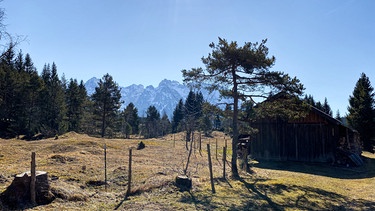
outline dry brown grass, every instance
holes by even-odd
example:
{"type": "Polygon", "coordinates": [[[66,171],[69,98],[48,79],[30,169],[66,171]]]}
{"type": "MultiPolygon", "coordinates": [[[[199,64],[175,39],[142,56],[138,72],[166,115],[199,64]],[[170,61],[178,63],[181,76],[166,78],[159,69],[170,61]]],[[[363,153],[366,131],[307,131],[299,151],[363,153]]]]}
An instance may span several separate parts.
{"type": "MultiPolygon", "coordinates": [[[[37,170],[47,171],[49,175],[52,191],[57,198],[50,204],[28,209],[33,210],[112,210],[116,208],[120,210],[253,210],[368,210],[375,209],[375,155],[366,153],[366,165],[360,168],[353,169],[334,167],[327,164],[308,164],[287,162],[258,162],[252,168],[254,174],[241,173],[241,180],[222,180],[222,148],[224,144],[224,134],[215,132],[213,138],[202,138],[202,151],[196,142],[196,149],[192,155],[189,173],[193,180],[193,189],[189,192],[181,192],[174,186],[174,180],[177,175],[181,174],[186,161],[187,155],[183,134],[169,135],[159,139],[149,139],[145,140],[135,139],[100,139],[74,133],[67,133],[56,140],[50,139],[29,142],[15,139],[9,140],[0,140],[0,192],[4,191],[10,184],[14,175],[29,170],[31,152],[35,151],[37,155],[37,170]],[[145,143],[146,148],[142,150],[133,150],[133,163],[132,192],[131,196],[125,199],[128,171],[128,153],[130,147],[136,147],[141,140],[145,143]],[[215,180],[216,194],[211,194],[206,147],[206,143],[211,143],[211,151],[215,180]],[[108,189],[106,193],[104,183],[104,143],[107,147],[107,167],[108,189]],[[218,140],[218,156],[216,160],[216,140],[218,140]]],[[[229,164],[226,172],[230,171],[229,164]]],[[[4,209],[1,204],[0,209],[4,209]]]]}

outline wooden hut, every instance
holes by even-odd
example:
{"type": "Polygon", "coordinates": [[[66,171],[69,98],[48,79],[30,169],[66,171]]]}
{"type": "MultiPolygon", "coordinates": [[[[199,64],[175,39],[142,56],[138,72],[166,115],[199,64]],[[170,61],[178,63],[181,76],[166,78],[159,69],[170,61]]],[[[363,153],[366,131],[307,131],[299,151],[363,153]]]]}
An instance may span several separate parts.
{"type": "MultiPolygon", "coordinates": [[[[334,162],[348,165],[343,162],[347,162],[356,163],[352,160],[360,159],[361,150],[361,146],[359,142],[358,134],[353,130],[345,126],[339,121],[333,118],[315,107],[312,107],[306,117],[295,120],[291,120],[287,121],[279,119],[261,119],[252,124],[253,127],[258,129],[258,133],[253,136],[249,144],[250,148],[249,151],[251,156],[256,159],[301,161],[310,162],[334,162]],[[354,157],[351,160],[350,156],[354,157]]],[[[357,161],[356,165],[361,163],[361,161],[357,161]]]]}

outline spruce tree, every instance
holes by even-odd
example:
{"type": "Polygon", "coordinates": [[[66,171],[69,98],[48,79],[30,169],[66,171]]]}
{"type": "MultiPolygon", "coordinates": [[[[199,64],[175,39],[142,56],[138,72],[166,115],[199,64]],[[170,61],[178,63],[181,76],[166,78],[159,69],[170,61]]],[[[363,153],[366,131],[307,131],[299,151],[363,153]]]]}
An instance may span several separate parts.
{"type": "MultiPolygon", "coordinates": [[[[139,130],[139,123],[138,110],[133,103],[129,103],[122,113],[122,114],[124,121],[124,126],[127,126],[128,123],[132,130],[131,129],[131,133],[125,135],[127,136],[131,134],[137,134],[139,130]]],[[[125,130],[128,132],[130,132],[130,130],[125,130]]]]}
{"type": "Polygon", "coordinates": [[[80,132],[81,130],[82,119],[84,114],[83,112],[84,110],[84,104],[87,96],[83,96],[82,91],[76,79],[71,79],[68,85],[66,93],[66,95],[67,115],[66,113],[68,124],[68,131],[71,131],[80,132]]]}
{"type": "Polygon", "coordinates": [[[184,108],[184,119],[186,134],[186,142],[190,142],[191,133],[198,128],[199,124],[199,120],[202,116],[203,112],[202,104],[203,106],[203,97],[202,93],[196,93],[191,90],[190,91],[185,101],[184,108]]]}
{"type": "Polygon", "coordinates": [[[146,131],[143,132],[147,133],[145,135],[145,137],[149,138],[153,138],[157,137],[160,133],[159,132],[160,128],[159,123],[160,125],[160,114],[157,110],[155,106],[149,106],[146,112],[147,117],[146,115],[145,123],[146,131]]]}
{"type": "Polygon", "coordinates": [[[331,108],[328,103],[327,99],[326,97],[322,106],[323,112],[324,112],[332,117],[333,114],[331,108]]]}
{"type": "Polygon", "coordinates": [[[364,150],[374,152],[373,146],[374,144],[373,140],[375,133],[375,110],[374,108],[375,104],[374,95],[374,90],[371,84],[369,78],[363,72],[356,84],[352,94],[349,98],[349,104],[348,109],[349,113],[347,117],[348,122],[350,126],[351,126],[359,132],[361,140],[363,144],[364,150]]]}
{"type": "Polygon", "coordinates": [[[161,136],[164,136],[170,133],[171,131],[171,123],[169,119],[167,114],[164,112],[160,121],[160,130],[161,136]]]}
{"type": "Polygon", "coordinates": [[[44,86],[40,93],[40,99],[42,103],[42,110],[44,112],[40,114],[41,116],[42,133],[47,136],[52,136],[64,133],[67,129],[67,122],[65,122],[66,113],[65,94],[65,90],[61,81],[58,76],[56,64],[53,62],[51,67],[49,64],[44,65],[42,73],[42,79],[44,83],[44,86]]]}
{"type": "Polygon", "coordinates": [[[184,104],[182,99],[180,99],[173,112],[172,123],[172,133],[182,132],[182,124],[184,117],[184,104]]]}

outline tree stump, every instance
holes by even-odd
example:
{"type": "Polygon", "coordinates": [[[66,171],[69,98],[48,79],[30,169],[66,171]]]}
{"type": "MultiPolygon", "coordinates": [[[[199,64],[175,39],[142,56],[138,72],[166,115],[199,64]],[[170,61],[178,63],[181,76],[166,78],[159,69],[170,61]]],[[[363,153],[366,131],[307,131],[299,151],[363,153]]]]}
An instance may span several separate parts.
{"type": "Polygon", "coordinates": [[[141,141],[142,142],[138,143],[137,150],[141,150],[145,148],[146,147],[144,143],[141,141]]]}
{"type": "MultiPolygon", "coordinates": [[[[30,191],[31,173],[30,171],[16,175],[13,181],[9,187],[0,195],[2,202],[11,208],[21,208],[26,207],[31,205],[30,197],[31,197],[30,191]]],[[[36,171],[36,182],[35,186],[36,202],[39,205],[47,204],[53,201],[54,197],[50,190],[50,185],[49,185],[47,172],[41,171],[36,171]]]]}
{"type": "Polygon", "coordinates": [[[192,186],[192,182],[191,178],[187,177],[189,176],[183,175],[181,175],[176,177],[176,186],[182,191],[187,191],[191,190],[192,186]]]}

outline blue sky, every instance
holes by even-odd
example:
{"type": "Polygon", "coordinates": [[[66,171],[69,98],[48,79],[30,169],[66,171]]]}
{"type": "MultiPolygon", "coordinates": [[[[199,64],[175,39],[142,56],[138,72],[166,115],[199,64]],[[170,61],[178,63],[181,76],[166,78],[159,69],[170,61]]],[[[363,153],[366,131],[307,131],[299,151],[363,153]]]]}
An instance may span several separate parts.
{"type": "Polygon", "coordinates": [[[26,40],[18,46],[24,53],[29,53],[39,72],[45,63],[55,62],[60,76],[64,73],[66,77],[86,81],[92,77],[100,78],[108,72],[120,86],[139,84],[157,86],[159,82],[165,78],[182,82],[181,70],[203,66],[200,59],[210,53],[209,43],[218,41],[218,37],[237,42],[241,45],[245,42],[258,42],[267,37],[270,54],[276,56],[276,63],[272,70],[282,71],[300,79],[306,88],[305,93],[313,95],[315,100],[323,101],[326,96],[334,114],[339,108],[341,115],[347,113],[348,99],[361,73],[366,73],[374,87],[375,81],[375,1],[335,0],[271,0],[253,1],[205,0],[66,0],[62,1],[40,0],[3,0],[0,5],[6,12],[5,24],[9,33],[25,36],[26,40]]]}

